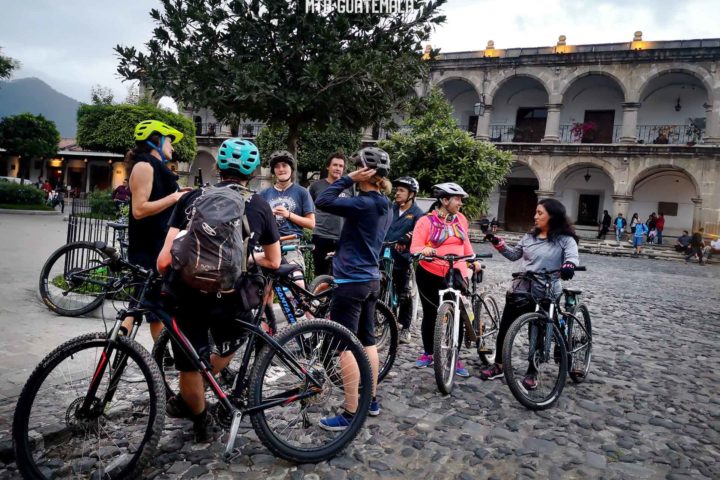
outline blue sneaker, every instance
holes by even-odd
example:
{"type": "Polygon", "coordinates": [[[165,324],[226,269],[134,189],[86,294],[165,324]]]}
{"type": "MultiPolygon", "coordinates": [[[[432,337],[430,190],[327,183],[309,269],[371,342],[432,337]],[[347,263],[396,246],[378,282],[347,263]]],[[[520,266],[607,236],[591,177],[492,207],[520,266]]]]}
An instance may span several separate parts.
{"type": "Polygon", "coordinates": [[[460,376],[461,377],[468,377],[470,376],[468,371],[464,366],[460,360],[459,359],[456,363],[456,375],[460,376]]]}
{"type": "Polygon", "coordinates": [[[433,363],[433,356],[426,353],[423,353],[416,361],[415,366],[418,368],[425,368],[431,366],[433,363]]]}
{"type": "Polygon", "coordinates": [[[371,403],[369,411],[369,415],[372,416],[379,416],[381,412],[381,409],[379,401],[375,400],[374,399],[371,403]]]}
{"type": "Polygon", "coordinates": [[[328,417],[324,418],[319,421],[319,426],[323,429],[329,431],[342,431],[348,428],[352,419],[348,419],[345,415],[341,414],[333,417],[328,417]]]}

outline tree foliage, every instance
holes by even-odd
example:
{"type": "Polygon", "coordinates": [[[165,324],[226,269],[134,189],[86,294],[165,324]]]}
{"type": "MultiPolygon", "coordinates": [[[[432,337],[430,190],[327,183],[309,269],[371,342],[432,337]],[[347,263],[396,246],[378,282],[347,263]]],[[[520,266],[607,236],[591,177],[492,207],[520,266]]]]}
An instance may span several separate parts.
{"type": "Polygon", "coordinates": [[[381,142],[379,146],[390,154],[393,177],[407,175],[415,177],[419,182],[423,194],[428,195],[432,185],[444,182],[454,182],[459,184],[471,195],[465,202],[463,209],[468,218],[475,218],[479,214],[487,210],[489,195],[495,187],[503,183],[512,165],[511,153],[498,150],[489,142],[478,142],[465,131],[459,128],[452,114],[452,107],[436,87],[426,97],[418,99],[409,116],[407,131],[392,134],[389,139],[381,142]]]}
{"type": "Polygon", "coordinates": [[[98,84],[91,87],[91,101],[93,105],[112,105],[114,98],[114,94],[112,90],[108,87],[104,87],[98,84]]]}
{"type": "Polygon", "coordinates": [[[305,13],[306,0],[161,0],[164,9],[150,11],[157,26],[144,54],[133,47],[116,46],[120,59],[118,72],[127,79],[139,79],[161,95],[169,95],[185,105],[210,108],[219,120],[224,121],[234,114],[276,126],[287,125],[286,148],[295,153],[301,130],[309,125],[321,127],[332,123],[349,130],[358,130],[387,118],[418,80],[427,76],[428,63],[422,61],[422,42],[428,39],[433,28],[446,20],[437,12],[447,0],[415,0],[416,11],[386,15],[364,15],[333,12],[327,14],[305,13]]]}
{"type": "Polygon", "coordinates": [[[33,157],[53,157],[57,152],[60,139],[60,135],[54,123],[41,115],[34,115],[30,113],[25,113],[6,117],[0,120],[0,147],[5,148],[8,154],[20,156],[20,171],[18,176],[25,179],[29,179],[30,167],[30,162],[33,157]]]}
{"type": "Polygon", "coordinates": [[[191,120],[181,115],[146,104],[136,105],[119,104],[117,105],[82,105],[78,110],[78,118],[77,141],[80,146],[86,149],[124,154],[135,146],[134,135],[134,129],[137,124],[145,120],[152,119],[158,120],[170,125],[184,133],[184,137],[179,143],[174,145],[175,151],[174,160],[192,162],[196,154],[197,146],[195,136],[195,127],[191,120]]]}
{"type": "MultiPolygon", "coordinates": [[[[3,55],[0,53],[0,79],[9,78],[15,69],[19,68],[20,64],[18,61],[11,58],[3,55]]],[[[3,50],[0,47],[0,52],[3,50]]]]}
{"type": "MultiPolygon", "coordinates": [[[[329,125],[322,129],[315,127],[307,127],[301,131],[297,150],[298,170],[302,176],[301,183],[305,183],[308,178],[308,173],[322,171],[328,155],[334,152],[340,151],[348,156],[360,147],[362,134],[357,130],[346,130],[334,125],[329,125]]],[[[262,157],[268,158],[270,153],[276,150],[286,149],[287,127],[280,126],[273,127],[265,126],[256,138],[262,157]]]]}

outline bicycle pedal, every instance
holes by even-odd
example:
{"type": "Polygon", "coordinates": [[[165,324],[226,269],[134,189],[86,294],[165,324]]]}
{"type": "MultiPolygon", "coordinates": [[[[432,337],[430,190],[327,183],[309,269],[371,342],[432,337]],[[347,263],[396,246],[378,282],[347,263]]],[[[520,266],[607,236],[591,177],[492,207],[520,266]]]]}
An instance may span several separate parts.
{"type": "Polygon", "coordinates": [[[231,463],[242,455],[242,450],[238,448],[233,448],[231,452],[229,453],[225,452],[223,455],[223,458],[226,463],[231,463]]]}
{"type": "Polygon", "coordinates": [[[478,350],[479,353],[484,354],[492,354],[494,351],[494,349],[489,347],[479,347],[478,350]]]}

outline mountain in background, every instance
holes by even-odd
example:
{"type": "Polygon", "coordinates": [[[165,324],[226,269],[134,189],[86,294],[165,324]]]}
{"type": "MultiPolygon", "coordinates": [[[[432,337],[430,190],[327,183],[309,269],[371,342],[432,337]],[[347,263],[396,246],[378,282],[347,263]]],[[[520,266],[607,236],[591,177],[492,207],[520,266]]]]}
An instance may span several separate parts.
{"type": "Polygon", "coordinates": [[[37,78],[33,77],[0,82],[0,117],[29,112],[35,114],[41,114],[46,118],[54,122],[62,137],[72,138],[76,136],[77,110],[81,103],[55,90],[51,86],[37,78]]]}

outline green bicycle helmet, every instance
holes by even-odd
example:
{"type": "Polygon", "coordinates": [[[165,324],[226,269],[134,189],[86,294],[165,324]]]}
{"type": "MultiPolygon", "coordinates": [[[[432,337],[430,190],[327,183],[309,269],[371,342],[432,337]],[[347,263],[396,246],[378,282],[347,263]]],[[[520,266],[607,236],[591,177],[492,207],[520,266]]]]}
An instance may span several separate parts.
{"type": "Polygon", "coordinates": [[[223,142],[218,151],[217,166],[219,170],[224,171],[231,169],[236,170],[245,175],[251,175],[261,163],[258,147],[253,142],[239,138],[230,138],[223,142]]]}
{"type": "Polygon", "coordinates": [[[292,170],[295,171],[296,166],[294,156],[289,151],[283,150],[272,152],[269,157],[269,166],[272,174],[274,172],[274,168],[277,163],[282,162],[289,164],[292,170]]]}
{"type": "Polygon", "coordinates": [[[164,137],[171,137],[172,143],[176,143],[182,140],[184,134],[176,129],[162,122],[155,120],[146,120],[136,125],[134,133],[135,141],[146,141],[154,133],[158,133],[164,137]]]}

